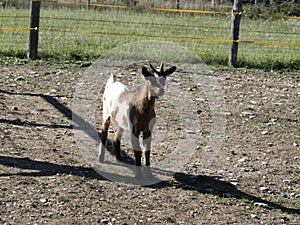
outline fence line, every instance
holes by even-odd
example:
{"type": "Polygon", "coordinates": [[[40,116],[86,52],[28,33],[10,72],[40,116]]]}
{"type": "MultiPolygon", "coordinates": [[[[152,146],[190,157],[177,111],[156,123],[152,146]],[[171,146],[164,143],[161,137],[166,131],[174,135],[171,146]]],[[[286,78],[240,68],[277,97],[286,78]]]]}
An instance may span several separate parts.
{"type": "MultiPolygon", "coordinates": [[[[127,21],[117,21],[109,20],[89,19],[80,19],[80,21],[90,22],[94,22],[113,23],[123,23],[128,24],[129,22],[127,21]]],[[[56,17],[47,17],[43,16],[43,19],[59,20],[74,21],[78,21],[78,18],[74,18],[56,17]]],[[[186,29],[191,28],[191,29],[196,28],[200,27],[199,26],[187,24],[168,24],[168,26],[181,27],[185,27],[186,29]]],[[[164,25],[166,25],[162,23],[158,23],[150,22],[152,23],[147,22],[143,22],[139,21],[140,22],[134,22],[130,21],[130,25],[131,24],[135,24],[152,25],[158,25],[156,26],[164,25]]],[[[300,35],[300,32],[298,33],[281,32],[275,31],[268,31],[268,33],[275,34],[289,34],[300,35]]],[[[228,30],[228,28],[220,27],[216,27],[201,25],[201,28],[218,29],[228,30]]],[[[244,29],[243,27],[243,31],[253,32],[258,33],[265,33],[265,31],[259,30],[252,30],[244,29]]],[[[1,28],[0,26],[0,30],[7,30],[5,29],[16,30],[20,28],[17,28],[1,28]]],[[[28,16],[14,16],[14,18],[28,18],[28,16]]],[[[0,18],[13,18],[10,16],[1,16],[0,14],[0,18]]],[[[29,28],[21,28],[22,29],[31,29],[29,28]]]]}
{"type": "MultiPolygon", "coordinates": [[[[155,8],[149,7],[143,7],[123,5],[112,5],[108,4],[90,3],[91,4],[85,3],[75,2],[71,2],[56,0],[51,0],[53,1],[48,0],[47,2],[51,2],[63,5],[81,5],[91,7],[89,6],[98,7],[113,8],[126,9],[147,10],[155,11],[159,11],[183,13],[196,13],[200,14],[229,15],[237,14],[238,15],[249,15],[248,13],[244,12],[227,12],[217,11],[203,10],[183,9],[165,8],[161,8],[153,7],[155,8]]],[[[288,16],[284,15],[268,14],[262,14],[258,13],[260,14],[255,14],[255,16],[264,17],[271,17],[287,19],[295,19],[300,20],[300,16],[288,16]]],[[[36,1],[42,1],[40,0],[33,0],[36,1]]]]}
{"type": "MultiPolygon", "coordinates": [[[[219,11],[203,10],[183,9],[167,8],[147,7],[132,6],[126,5],[112,5],[108,4],[92,3],[71,2],[67,1],[55,0],[48,0],[44,2],[53,3],[54,3],[62,5],[77,5],[91,7],[89,6],[97,7],[114,8],[125,9],[146,10],[157,11],[161,11],[183,13],[196,13],[200,14],[227,15],[237,14],[238,15],[251,15],[246,12],[225,12],[219,11]]],[[[259,14],[255,14],[255,16],[262,17],[270,17],[286,19],[295,19],[300,20],[300,16],[293,16],[279,15],[273,14],[257,13],[259,14]]],[[[43,2],[40,0],[30,0],[33,2],[43,2]]]]}
{"type": "Polygon", "coordinates": [[[50,31],[66,33],[77,33],[89,35],[106,35],[119,36],[136,37],[140,37],[168,39],[175,39],[187,41],[203,41],[221,43],[230,43],[234,42],[250,44],[263,45],[276,45],[281,46],[296,47],[300,47],[300,43],[275,42],[262,41],[250,40],[237,40],[208,38],[196,38],[192,37],[172,36],[162,36],[152,35],[140,34],[126,33],[104,32],[96,31],[80,30],[54,29],[40,28],[34,27],[36,28],[0,28],[0,30],[7,31],[27,31],[31,30],[50,31]]]}

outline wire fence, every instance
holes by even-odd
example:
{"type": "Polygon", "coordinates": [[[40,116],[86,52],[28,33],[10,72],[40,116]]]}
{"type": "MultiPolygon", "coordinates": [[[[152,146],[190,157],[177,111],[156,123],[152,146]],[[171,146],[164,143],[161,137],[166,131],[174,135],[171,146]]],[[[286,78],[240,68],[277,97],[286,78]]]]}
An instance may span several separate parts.
{"type": "MultiPolygon", "coordinates": [[[[177,43],[189,48],[209,63],[219,63],[224,64],[228,57],[229,51],[231,20],[231,14],[230,5],[223,6],[223,11],[212,10],[206,10],[204,1],[189,0],[191,1],[180,1],[180,10],[176,6],[175,1],[161,1],[157,0],[147,1],[95,1],[72,0],[68,1],[42,1],[39,31],[39,56],[44,57],[52,57],[68,59],[95,59],[115,47],[126,43],[143,40],[165,40],[177,43]]],[[[300,29],[300,17],[262,14],[257,14],[257,18],[253,19],[245,11],[241,22],[239,43],[239,61],[247,65],[257,64],[259,61],[262,66],[275,64],[285,67],[291,66],[297,68],[297,64],[300,60],[300,43],[299,39],[300,29]]],[[[28,42],[29,6],[29,1],[20,0],[16,1],[9,1],[0,11],[0,34],[2,41],[0,45],[0,54],[22,56],[26,55],[28,42]]]]}

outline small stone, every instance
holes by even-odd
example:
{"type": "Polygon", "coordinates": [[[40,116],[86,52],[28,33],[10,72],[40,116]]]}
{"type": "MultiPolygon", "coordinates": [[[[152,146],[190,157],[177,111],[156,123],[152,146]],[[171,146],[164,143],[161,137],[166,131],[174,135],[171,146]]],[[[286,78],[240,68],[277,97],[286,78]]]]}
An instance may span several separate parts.
{"type": "Polygon", "coordinates": [[[298,147],[299,145],[299,144],[294,142],[293,145],[294,147],[298,147]]]}
{"type": "Polygon", "coordinates": [[[16,106],[14,106],[10,109],[13,111],[18,111],[20,109],[16,106]]]}
{"type": "Polygon", "coordinates": [[[265,208],[270,208],[268,204],[259,202],[255,202],[254,205],[255,206],[257,206],[265,208]]]}
{"type": "Polygon", "coordinates": [[[238,184],[238,182],[230,182],[232,185],[237,186],[238,184]]]}
{"type": "Polygon", "coordinates": [[[258,219],[259,217],[257,215],[253,214],[250,215],[251,217],[252,218],[258,219]]]}
{"type": "Polygon", "coordinates": [[[160,130],[166,130],[166,128],[161,126],[157,126],[157,128],[155,129],[160,130]]]}
{"type": "Polygon", "coordinates": [[[191,130],[187,130],[185,131],[189,134],[195,134],[196,132],[191,130]]]}
{"type": "Polygon", "coordinates": [[[242,157],[242,158],[237,161],[239,162],[244,162],[248,160],[248,157],[242,157]]]}
{"type": "Polygon", "coordinates": [[[243,111],[241,114],[242,117],[255,118],[256,116],[256,114],[252,112],[248,111],[243,111]]]}
{"type": "Polygon", "coordinates": [[[266,130],[262,131],[261,130],[261,134],[264,135],[268,134],[268,131],[266,130]]]}
{"type": "Polygon", "coordinates": [[[42,203],[46,203],[48,200],[45,198],[41,198],[43,199],[40,199],[41,204],[42,203]]]}
{"type": "Polygon", "coordinates": [[[25,78],[22,76],[17,77],[15,80],[18,81],[25,81],[25,78]]]}
{"type": "Polygon", "coordinates": [[[263,191],[267,191],[269,189],[266,187],[260,187],[259,190],[263,191]]]}
{"type": "Polygon", "coordinates": [[[110,220],[109,222],[109,219],[103,219],[102,218],[101,223],[105,224],[109,224],[110,220]]]}
{"type": "Polygon", "coordinates": [[[207,152],[213,152],[212,148],[210,146],[206,146],[202,148],[207,152]]]}

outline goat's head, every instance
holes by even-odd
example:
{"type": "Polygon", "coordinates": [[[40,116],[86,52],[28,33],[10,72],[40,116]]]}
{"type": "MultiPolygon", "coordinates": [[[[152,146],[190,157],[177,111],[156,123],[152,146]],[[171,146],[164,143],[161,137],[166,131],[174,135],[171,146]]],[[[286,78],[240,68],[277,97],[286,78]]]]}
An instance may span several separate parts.
{"type": "Polygon", "coordinates": [[[166,77],[171,74],[176,70],[176,67],[174,66],[170,68],[165,71],[164,70],[163,66],[164,66],[162,62],[158,71],[150,64],[150,70],[149,70],[144,66],[142,69],[142,73],[148,83],[148,99],[150,99],[150,97],[158,97],[164,95],[166,77]]]}

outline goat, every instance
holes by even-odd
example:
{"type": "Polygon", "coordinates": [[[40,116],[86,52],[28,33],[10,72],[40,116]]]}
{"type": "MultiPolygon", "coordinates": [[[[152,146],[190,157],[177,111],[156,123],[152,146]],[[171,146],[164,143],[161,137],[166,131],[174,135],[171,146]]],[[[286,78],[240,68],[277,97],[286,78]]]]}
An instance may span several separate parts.
{"type": "Polygon", "coordinates": [[[122,158],[120,152],[120,142],[123,130],[126,130],[130,132],[131,143],[134,151],[136,171],[136,177],[141,176],[141,165],[142,153],[139,141],[139,136],[142,131],[144,149],[143,153],[144,163],[146,167],[147,175],[151,175],[150,168],[150,155],[152,132],[156,119],[155,121],[156,116],[154,108],[156,98],[164,94],[166,77],[171,74],[176,70],[175,65],[164,72],[163,63],[162,63],[158,72],[150,63],[150,71],[144,66],[142,69],[142,73],[145,79],[145,84],[132,91],[129,90],[125,85],[117,81],[115,83],[112,74],[106,84],[103,96],[103,109],[101,135],[101,143],[100,143],[98,159],[100,162],[104,162],[104,155],[108,132],[108,128],[111,121],[115,126],[115,132],[113,142],[113,151],[117,160],[122,161],[122,158]]]}

